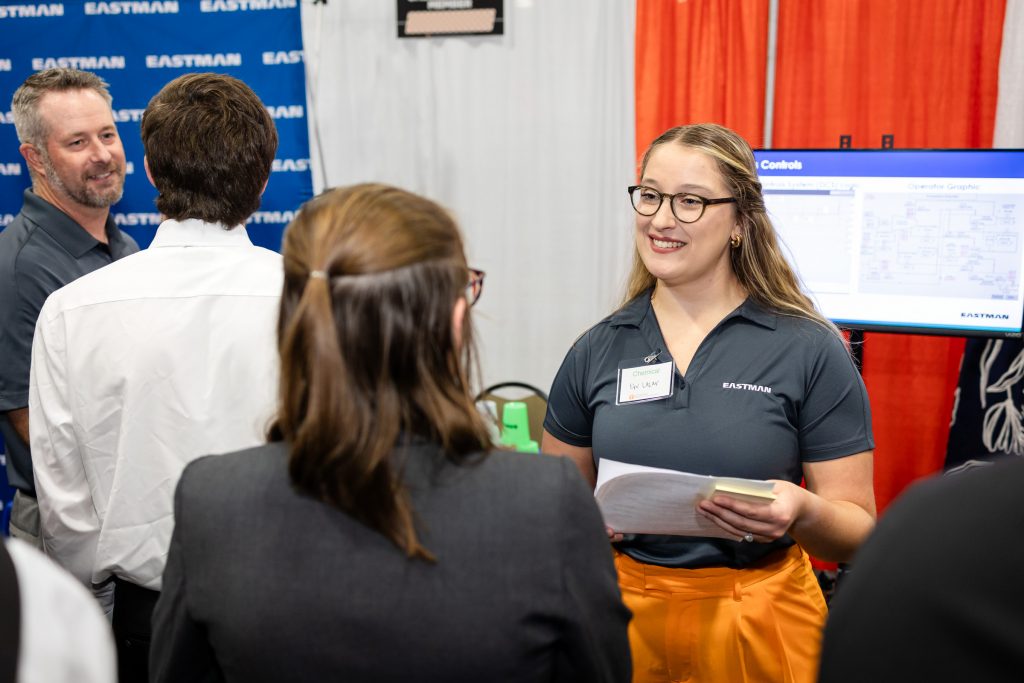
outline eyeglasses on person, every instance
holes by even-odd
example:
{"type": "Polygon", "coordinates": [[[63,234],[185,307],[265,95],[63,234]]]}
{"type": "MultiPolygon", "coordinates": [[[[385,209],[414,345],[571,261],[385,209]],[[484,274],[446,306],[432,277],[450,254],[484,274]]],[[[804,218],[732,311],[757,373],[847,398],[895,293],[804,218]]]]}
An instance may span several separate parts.
{"type": "Polygon", "coordinates": [[[466,286],[466,299],[470,306],[473,306],[479,299],[482,292],[485,276],[485,272],[481,270],[470,268],[470,276],[469,281],[466,286]]]}
{"type": "Polygon", "coordinates": [[[658,212],[664,200],[668,198],[673,216],[682,223],[694,223],[702,217],[707,206],[716,204],[733,203],[737,201],[734,197],[709,199],[692,193],[667,194],[650,187],[639,185],[627,187],[633,208],[639,214],[645,216],[653,216],[658,212]]]}

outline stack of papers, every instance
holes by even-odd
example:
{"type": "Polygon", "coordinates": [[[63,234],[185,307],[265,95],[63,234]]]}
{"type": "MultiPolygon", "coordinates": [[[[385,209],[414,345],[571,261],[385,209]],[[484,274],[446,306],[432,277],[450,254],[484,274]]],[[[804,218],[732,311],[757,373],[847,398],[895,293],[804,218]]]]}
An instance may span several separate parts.
{"type": "Polygon", "coordinates": [[[599,465],[595,496],[606,526],[619,533],[629,533],[736,538],[698,514],[696,508],[698,502],[718,492],[748,502],[767,504],[775,499],[773,482],[759,480],[701,475],[673,470],[633,465],[601,458],[599,465]]]}

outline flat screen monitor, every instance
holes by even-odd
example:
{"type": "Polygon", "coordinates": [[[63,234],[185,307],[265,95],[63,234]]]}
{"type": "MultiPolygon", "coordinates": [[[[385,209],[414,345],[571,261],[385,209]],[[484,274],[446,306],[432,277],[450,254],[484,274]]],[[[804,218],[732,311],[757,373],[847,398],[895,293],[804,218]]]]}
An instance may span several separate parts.
{"type": "Polygon", "coordinates": [[[864,330],[974,336],[1021,337],[1024,311],[1024,150],[772,150],[754,152],[768,212],[779,234],[785,254],[824,315],[843,327],[864,330]]]}

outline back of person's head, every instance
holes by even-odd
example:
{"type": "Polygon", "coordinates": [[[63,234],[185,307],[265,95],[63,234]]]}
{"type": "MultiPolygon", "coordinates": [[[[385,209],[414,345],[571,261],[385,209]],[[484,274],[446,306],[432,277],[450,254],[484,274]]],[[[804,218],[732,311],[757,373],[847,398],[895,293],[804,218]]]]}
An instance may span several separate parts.
{"type": "Polygon", "coordinates": [[[192,73],[174,79],[152,98],[143,114],[141,132],[149,174],[158,192],[156,206],[161,213],[171,219],[198,219],[232,228],[241,224],[259,208],[261,196],[269,177],[278,142],[278,136],[272,119],[257,95],[243,82],[230,76],[207,73],[192,73]]]}
{"type": "Polygon", "coordinates": [[[396,446],[415,436],[438,444],[455,463],[488,447],[488,432],[473,402],[469,383],[473,359],[472,333],[465,296],[469,275],[459,231],[449,213],[430,200],[393,187],[377,184],[366,184],[330,190],[304,204],[282,239],[285,275],[279,324],[281,368],[279,413],[270,438],[290,442],[289,474],[297,488],[358,518],[412,556],[431,557],[420,544],[414,528],[412,512],[391,456],[396,446]]]}
{"type": "MultiPolygon", "coordinates": [[[[730,250],[731,266],[738,280],[750,296],[764,305],[779,312],[812,319],[834,330],[834,326],[818,313],[810,299],[802,291],[796,276],[780,249],[777,234],[767,213],[753,152],[747,141],[734,131],[716,124],[702,123],[671,128],[653,141],[642,158],[640,172],[642,178],[652,154],[663,145],[675,144],[704,153],[712,160],[729,190],[729,196],[736,198],[735,209],[742,240],[739,246],[730,250]]],[[[654,280],[635,251],[626,299],[631,299],[654,284],[654,280]]]]}
{"type": "Polygon", "coordinates": [[[44,148],[49,134],[46,124],[39,112],[39,102],[47,93],[81,90],[92,90],[102,97],[108,105],[112,104],[112,98],[106,82],[94,73],[68,68],[55,68],[36,72],[29,76],[15,92],[12,99],[12,115],[17,135],[20,143],[26,143],[44,148]]]}

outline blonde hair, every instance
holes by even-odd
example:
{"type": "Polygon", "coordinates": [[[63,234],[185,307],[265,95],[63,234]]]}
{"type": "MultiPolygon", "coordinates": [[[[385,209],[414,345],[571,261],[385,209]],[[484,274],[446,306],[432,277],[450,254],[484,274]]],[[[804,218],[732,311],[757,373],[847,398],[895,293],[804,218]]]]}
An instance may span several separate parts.
{"type": "Polygon", "coordinates": [[[110,106],[113,101],[106,82],[94,73],[70,68],[54,68],[33,73],[18,87],[13,96],[11,106],[16,132],[19,142],[45,147],[50,132],[39,111],[39,103],[46,94],[53,92],[65,92],[83,90],[93,90],[110,106]]]}
{"type": "MultiPolygon", "coordinates": [[[[797,277],[780,250],[777,235],[766,211],[753,153],[747,142],[734,131],[716,124],[695,124],[671,128],[650,144],[641,161],[641,178],[654,151],[662,145],[676,144],[702,152],[713,160],[736,201],[737,220],[741,228],[742,242],[738,247],[730,249],[730,259],[733,272],[750,297],[763,306],[778,313],[810,319],[840,335],[838,328],[820,313],[801,287],[797,277]]],[[[656,278],[648,271],[634,245],[633,261],[623,303],[630,301],[656,284],[656,278]]]]}

